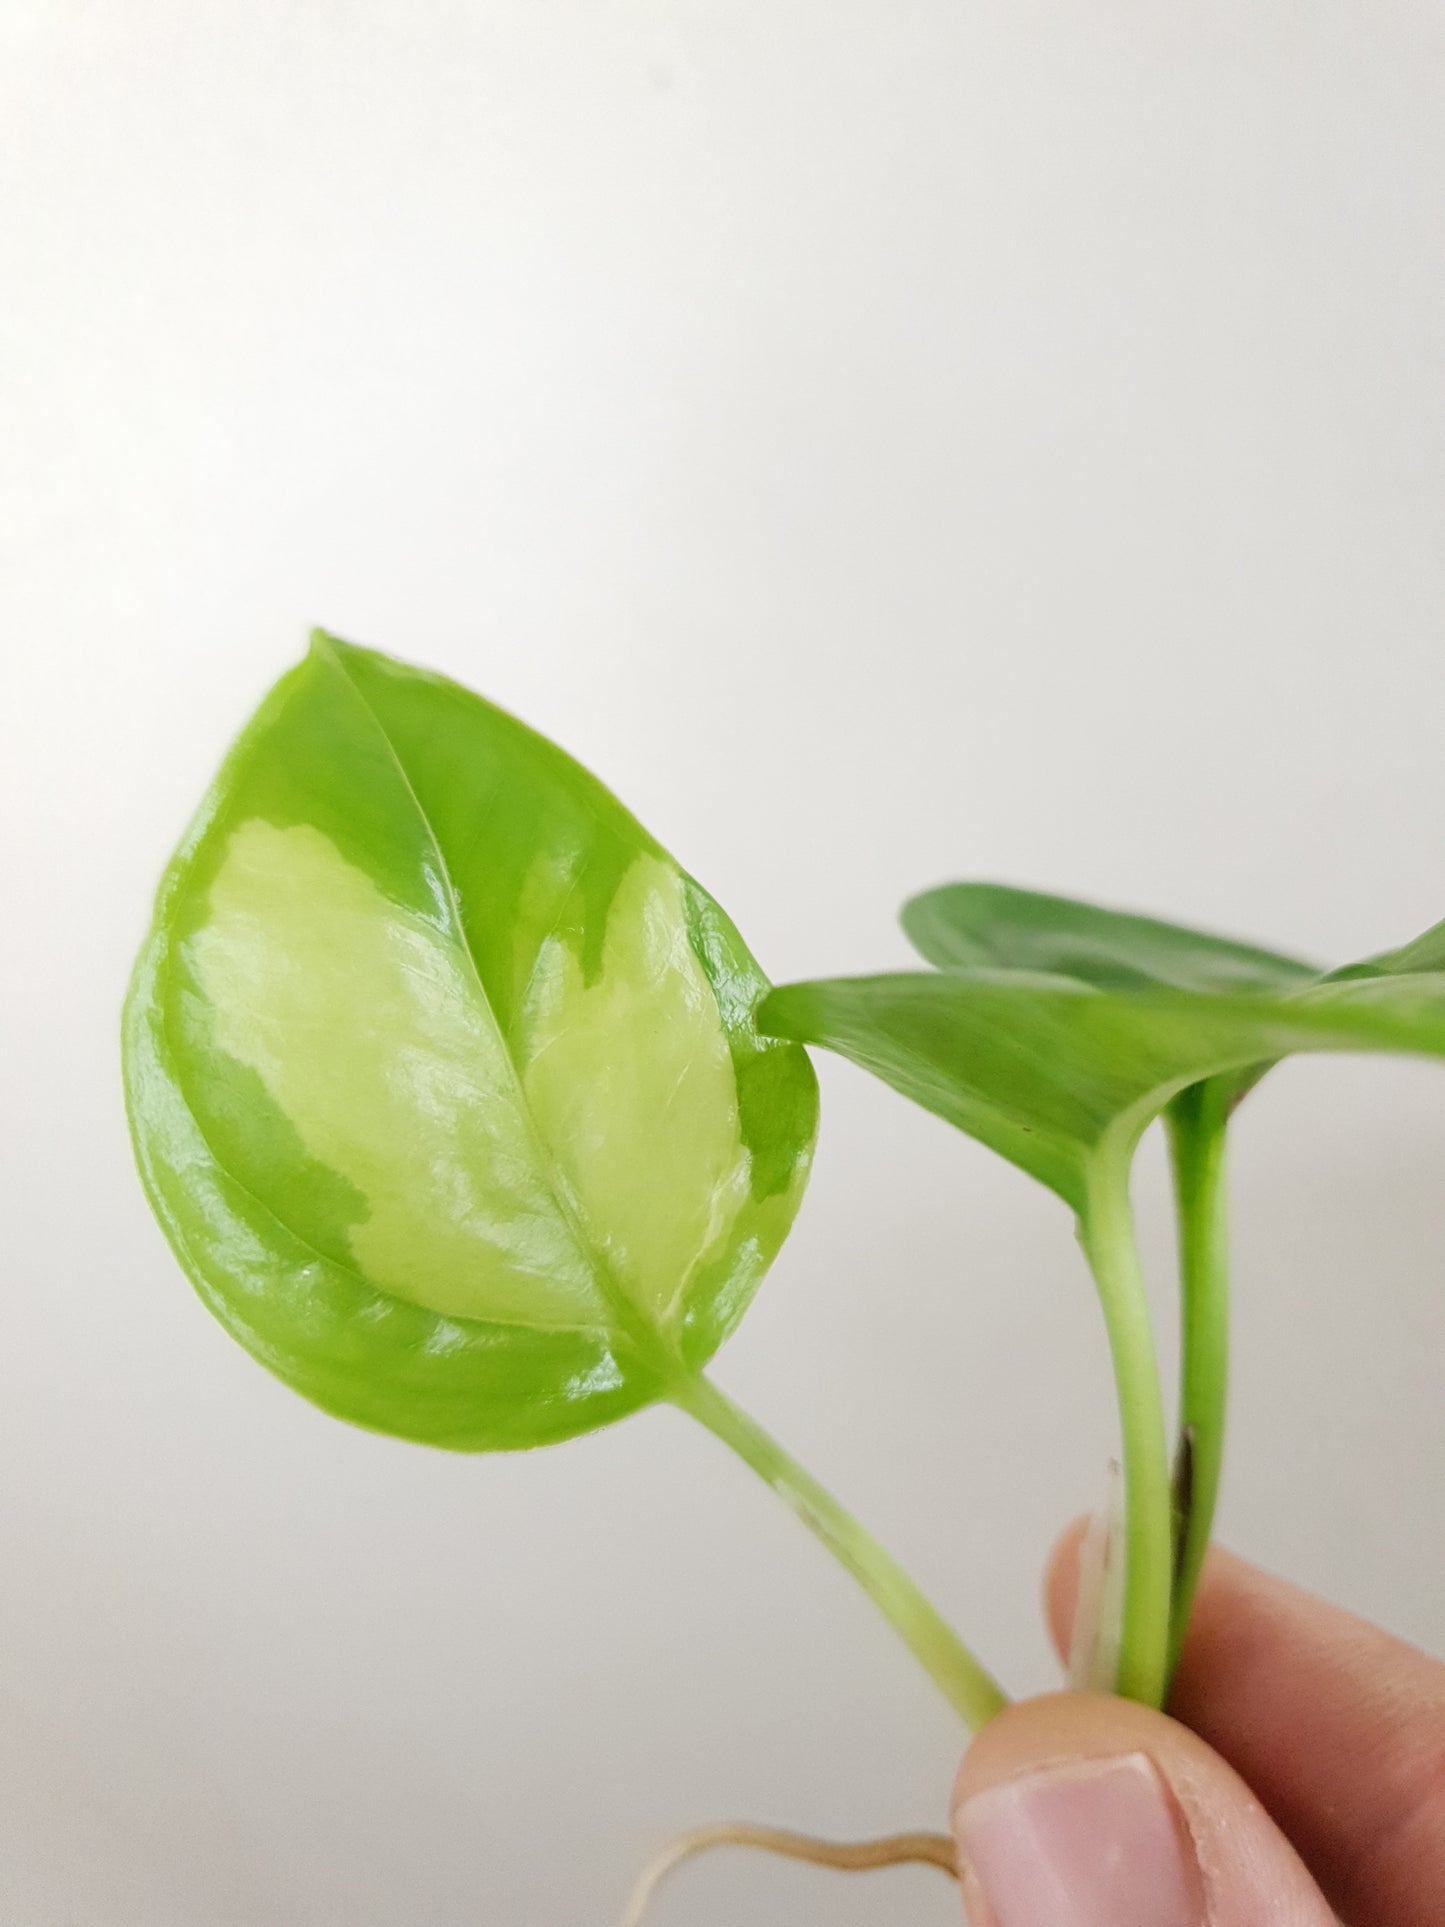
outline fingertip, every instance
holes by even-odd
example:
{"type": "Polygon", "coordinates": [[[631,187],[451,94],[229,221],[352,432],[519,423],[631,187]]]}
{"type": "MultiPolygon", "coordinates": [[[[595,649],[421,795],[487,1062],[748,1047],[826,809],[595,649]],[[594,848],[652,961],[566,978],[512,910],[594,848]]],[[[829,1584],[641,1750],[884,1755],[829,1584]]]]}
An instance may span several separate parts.
{"type": "Polygon", "coordinates": [[[965,1753],[955,1782],[953,1806],[956,1817],[973,1797],[1015,1777],[1040,1763],[1058,1762],[1157,1747],[1161,1732],[1173,1727],[1167,1717],[1132,1702],[1104,1694],[1058,1691],[1008,1705],[981,1730],[965,1753]]]}
{"type": "Polygon", "coordinates": [[[1082,1927],[1146,1920],[1168,1927],[1250,1927],[1265,1919],[1293,1927],[1325,1927],[1333,1918],[1289,1846],[1233,1771],[1192,1734],[1153,1709],[1101,1694],[1065,1693],[1013,1705],[988,1724],[964,1758],[954,1790],[953,1823],[968,1918],[978,1927],[1070,1920],[1082,1927]]]}

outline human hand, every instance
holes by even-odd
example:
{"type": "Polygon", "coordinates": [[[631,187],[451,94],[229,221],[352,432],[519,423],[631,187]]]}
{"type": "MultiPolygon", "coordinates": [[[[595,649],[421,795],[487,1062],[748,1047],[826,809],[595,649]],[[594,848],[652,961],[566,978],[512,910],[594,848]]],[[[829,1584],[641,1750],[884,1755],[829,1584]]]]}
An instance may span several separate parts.
{"type": "MultiPolygon", "coordinates": [[[[1407,1644],[1220,1551],[1210,1557],[1167,1716],[1128,1702],[1090,1694],[1057,1694],[1017,1704],[990,1722],[965,1756],[955,1788],[954,1824],[970,1927],[1333,1927],[1335,1912],[1352,1927],[1441,1927],[1445,1922],[1445,1668],[1407,1644]]],[[[1056,1550],[1046,1589],[1051,1630],[1061,1652],[1067,1652],[1076,1596],[1080,1529],[1075,1527],[1056,1550]]]]}

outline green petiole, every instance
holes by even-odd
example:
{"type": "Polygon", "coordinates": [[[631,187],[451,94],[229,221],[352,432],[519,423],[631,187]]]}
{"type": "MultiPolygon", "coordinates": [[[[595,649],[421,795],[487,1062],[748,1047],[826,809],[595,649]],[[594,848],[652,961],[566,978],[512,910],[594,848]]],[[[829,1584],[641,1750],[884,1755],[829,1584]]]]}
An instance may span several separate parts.
{"type": "Polygon", "coordinates": [[[702,1374],[683,1379],[671,1392],[672,1401],[736,1453],[790,1508],[853,1577],[896,1630],[925,1671],[970,1729],[977,1731],[1007,1704],[1008,1697],[896,1561],[818,1481],[805,1471],[770,1434],[702,1374]]]}
{"type": "Polygon", "coordinates": [[[1168,1666],[1171,1678],[1178,1662],[1211,1532],[1221,1475],[1226,1421],[1229,1350],[1229,1304],[1225,1186],[1225,1133],[1238,1082],[1234,1077],[1211,1078],[1189,1087],[1172,1101],[1165,1114],[1176,1201],[1181,1289],[1181,1328],[1178,1468],[1175,1497],[1178,1524],[1168,1666]]]}
{"type": "Polygon", "coordinates": [[[1129,1173],[1133,1144],[1107,1139],[1091,1161],[1084,1209],[1079,1220],[1080,1241],[1094,1276],[1108,1335],[1118,1395],[1125,1480],[1125,1582],[1116,1689],[1121,1695],[1155,1706],[1162,1704],[1167,1676],[1173,1571],[1171,1495],[1164,1413],[1153,1334],[1135,1237],[1129,1195],[1129,1173]]]}

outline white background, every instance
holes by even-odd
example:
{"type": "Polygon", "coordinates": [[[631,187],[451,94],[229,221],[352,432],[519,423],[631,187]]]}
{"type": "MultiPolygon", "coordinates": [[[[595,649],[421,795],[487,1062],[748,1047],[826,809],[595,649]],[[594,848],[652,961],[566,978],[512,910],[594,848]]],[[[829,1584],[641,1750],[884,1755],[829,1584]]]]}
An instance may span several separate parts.
{"type": "MultiPolygon", "coordinates": [[[[529,1458],[453,1459],[345,1429],[275,1385],[209,1321],[178,1272],[133,1178],[117,1081],[116,1014],[155,878],[230,736],[315,622],[450,672],[517,710],[596,768],[728,907],[775,978],[902,964],[896,903],[946,875],[992,876],[1179,915],[1334,961],[1403,939],[1445,913],[1445,254],[1445,14],[1423,0],[1156,5],[1140,0],[503,0],[497,4],[0,0],[4,1023],[0,1446],[0,1917],[32,1927],[591,1927],[614,1919],[635,1863],[670,1828],[737,1813],[846,1833],[941,1822],[961,1735],[888,1630],[749,1476],[671,1412],[529,1458]]],[[[1020,1691],[1053,1682],[1035,1597],[1051,1532],[1100,1493],[1114,1434],[1103,1340],[1065,1213],[1022,1177],[845,1066],[824,1064],[824,1137],[803,1220],[718,1374],[858,1508],[1020,1691]]],[[[1250,1102],[1237,1131],[1238,1404],[1222,1530],[1237,1546],[1437,1650],[1445,1649],[1445,1080],[1435,1066],[1290,1065],[1250,1102]]],[[[679,1880],[658,1925],[955,1920],[956,1898],[927,1871],[868,1886],[736,1859],[679,1880]]],[[[1140,1188],[1167,1352],[1169,1251],[1157,1153],[1140,1188]]]]}

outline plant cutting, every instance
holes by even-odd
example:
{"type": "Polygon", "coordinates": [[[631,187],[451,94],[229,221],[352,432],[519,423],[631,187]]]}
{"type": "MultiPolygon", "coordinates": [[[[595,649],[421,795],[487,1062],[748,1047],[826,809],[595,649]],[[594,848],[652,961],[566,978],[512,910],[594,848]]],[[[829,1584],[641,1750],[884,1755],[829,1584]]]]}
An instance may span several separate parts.
{"type": "MultiPolygon", "coordinates": [[[[1228,1345],[1224,1155],[1230,1115],[1272,1064],[1297,1051],[1445,1052],[1445,928],[1341,972],[1160,922],[997,885],[953,884],[912,899],[902,917],[924,969],[772,987],[726,914],[592,775],[517,720],[448,680],[319,633],[239,736],[166,873],[125,1007],[125,1087],[138,1164],[151,1204],[194,1287],[231,1334],[278,1377],[339,1418],[458,1452],[530,1448],[578,1436],[661,1401],[702,1424],[775,1490],[872,1599],[970,1731],[1004,1706],[1003,1688],[879,1542],[706,1374],[707,1364],[744,1314],[802,1202],[819,1108],[808,1046],[838,1051],[1042,1182],[1072,1212],[1107,1327],[1119,1398],[1124,1498],[1109,1542],[1080,1675],[1154,1707],[1162,1703],[1188,1620],[1223,1465],[1228,1345]],[[1162,1118],[1169,1136],[1180,1232],[1183,1365],[1173,1448],[1133,1231],[1129,1175],[1143,1131],[1162,1118]]],[[[726,1828],[687,1838],[648,1874],[632,1917],[678,1855],[724,1840],[747,1841],[842,1867],[951,1860],[931,1834],[840,1848],[764,1829],[726,1828]]]]}

